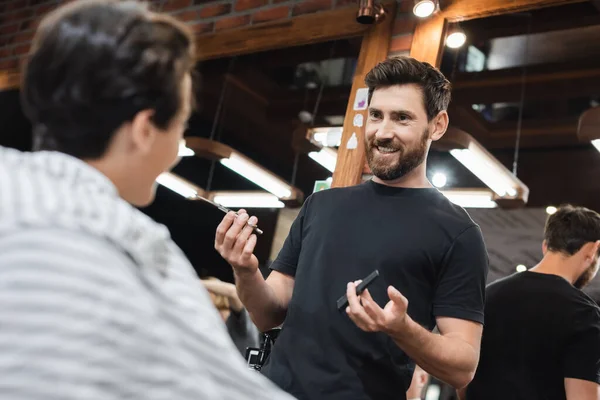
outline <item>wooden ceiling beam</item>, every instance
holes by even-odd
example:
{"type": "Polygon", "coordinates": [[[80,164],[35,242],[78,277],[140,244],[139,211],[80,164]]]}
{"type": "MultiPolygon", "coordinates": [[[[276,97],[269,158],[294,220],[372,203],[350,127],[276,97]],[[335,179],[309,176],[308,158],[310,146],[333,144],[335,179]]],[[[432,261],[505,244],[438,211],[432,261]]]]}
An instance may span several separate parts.
{"type": "Polygon", "coordinates": [[[286,21],[269,23],[205,35],[197,37],[198,59],[205,60],[266,51],[276,49],[309,44],[358,36],[362,36],[372,26],[356,23],[356,7],[350,7],[300,16],[286,21]]]}
{"type": "MultiPolygon", "coordinates": [[[[600,91],[600,65],[596,61],[596,65],[583,65],[574,63],[534,66],[528,67],[526,79],[526,100],[547,100],[572,98],[597,95],[600,91]]],[[[522,68],[512,68],[508,69],[457,74],[453,83],[453,101],[458,104],[466,105],[479,104],[487,104],[516,101],[520,99],[523,81],[522,68]]]]}
{"type": "Polygon", "coordinates": [[[450,1],[442,2],[442,13],[449,22],[457,22],[467,20],[490,17],[499,15],[522,12],[549,7],[586,2],[587,0],[513,0],[509,1],[505,0],[454,0],[450,1]]]}
{"type": "Polygon", "coordinates": [[[588,3],[578,3],[566,7],[546,8],[533,12],[531,18],[531,26],[529,26],[529,19],[526,14],[510,15],[505,15],[466,22],[462,26],[469,38],[473,38],[478,43],[482,43],[490,39],[530,34],[537,34],[541,33],[600,25],[600,15],[594,12],[588,3]]]}

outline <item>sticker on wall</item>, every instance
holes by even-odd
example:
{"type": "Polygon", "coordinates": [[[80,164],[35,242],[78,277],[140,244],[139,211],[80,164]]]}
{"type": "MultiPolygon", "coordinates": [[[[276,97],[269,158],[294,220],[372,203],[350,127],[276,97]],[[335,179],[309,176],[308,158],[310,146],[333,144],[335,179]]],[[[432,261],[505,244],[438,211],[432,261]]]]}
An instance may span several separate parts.
{"type": "Polygon", "coordinates": [[[357,141],[356,133],[353,133],[351,137],[348,141],[346,147],[346,148],[350,150],[352,149],[356,149],[358,144],[358,139],[357,141]]]}
{"type": "Polygon", "coordinates": [[[363,125],[363,115],[361,114],[356,114],[353,119],[353,125],[356,127],[362,127],[363,125]]]}
{"type": "Polygon", "coordinates": [[[361,88],[356,91],[356,95],[353,109],[356,110],[366,110],[367,108],[368,96],[368,88],[361,88]]]}

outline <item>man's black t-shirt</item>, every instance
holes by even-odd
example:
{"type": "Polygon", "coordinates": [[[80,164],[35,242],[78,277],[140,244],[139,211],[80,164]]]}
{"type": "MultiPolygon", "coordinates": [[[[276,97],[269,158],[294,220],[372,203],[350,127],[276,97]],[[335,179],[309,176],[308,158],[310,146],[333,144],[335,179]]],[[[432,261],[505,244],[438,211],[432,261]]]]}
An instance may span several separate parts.
{"type": "Polygon", "coordinates": [[[564,378],[573,378],[600,383],[600,310],[593,300],[560,276],[527,271],[516,274],[488,285],[485,310],[486,325],[483,332],[480,362],[474,379],[467,389],[467,400],[565,400],[564,378]]]}
{"type": "Polygon", "coordinates": [[[364,333],[342,312],[336,309],[336,299],[345,294],[347,283],[365,277],[377,269],[381,274],[368,289],[375,300],[382,308],[388,302],[387,287],[392,284],[409,300],[408,315],[429,330],[434,329],[436,317],[450,317],[483,322],[484,291],[487,272],[487,255],[480,230],[463,209],[451,203],[436,189],[393,188],[369,181],[358,186],[317,192],[308,198],[293,225],[281,251],[271,268],[282,273],[295,277],[295,285],[283,327],[263,372],[279,386],[301,400],[326,399],[330,400],[403,399],[410,384],[414,367],[413,361],[384,333],[364,333]]]}

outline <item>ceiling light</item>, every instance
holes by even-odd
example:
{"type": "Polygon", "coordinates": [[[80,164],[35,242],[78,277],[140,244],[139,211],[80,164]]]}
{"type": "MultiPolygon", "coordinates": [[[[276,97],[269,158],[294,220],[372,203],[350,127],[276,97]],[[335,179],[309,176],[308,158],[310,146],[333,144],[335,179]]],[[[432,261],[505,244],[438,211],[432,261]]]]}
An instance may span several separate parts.
{"type": "Polygon", "coordinates": [[[519,272],[523,272],[527,271],[527,267],[525,265],[521,264],[519,264],[518,266],[517,264],[516,271],[519,272]]]}
{"type": "Polygon", "coordinates": [[[453,203],[465,208],[496,208],[497,204],[493,199],[494,197],[492,191],[485,189],[453,189],[449,190],[440,191],[445,196],[453,203]]]}
{"type": "Polygon", "coordinates": [[[165,172],[157,177],[156,182],[164,186],[186,198],[194,198],[203,195],[203,190],[190,182],[174,174],[169,172],[165,172]]]}
{"type": "Polygon", "coordinates": [[[194,151],[186,146],[186,142],[185,139],[183,139],[179,142],[179,146],[178,155],[179,157],[192,156],[196,155],[195,154],[194,151]]]}
{"type": "Polygon", "coordinates": [[[548,206],[546,209],[546,213],[550,215],[551,215],[557,212],[557,208],[554,206],[548,206]]]}
{"type": "Polygon", "coordinates": [[[445,186],[447,182],[447,178],[445,174],[443,173],[435,173],[432,178],[432,184],[436,187],[440,188],[445,186]]]}
{"type": "Polygon", "coordinates": [[[258,192],[223,192],[217,191],[211,194],[212,201],[228,208],[284,208],[284,203],[280,201],[278,197],[270,193],[258,192]]]}
{"type": "Polygon", "coordinates": [[[196,156],[218,160],[221,164],[266,190],[281,199],[290,200],[297,200],[303,197],[302,191],[290,185],[282,179],[257,163],[229,146],[222,143],[207,139],[198,137],[191,137],[186,139],[188,147],[194,151],[196,156]]]}
{"type": "Polygon", "coordinates": [[[446,39],[446,43],[447,47],[454,49],[456,49],[461,47],[465,44],[467,37],[466,39],[466,34],[462,31],[456,31],[449,34],[446,39]]]}
{"type": "Polygon", "coordinates": [[[414,5],[413,10],[414,15],[421,18],[425,18],[431,16],[435,10],[436,6],[434,0],[416,0],[414,5]]]}
{"type": "Polygon", "coordinates": [[[600,139],[596,139],[591,141],[592,145],[599,151],[600,151],[600,139]]]}
{"type": "Polygon", "coordinates": [[[230,169],[280,198],[290,198],[292,194],[292,187],[273,174],[266,170],[255,164],[245,157],[232,153],[229,158],[224,158],[220,160],[220,163],[230,169]]]}
{"type": "Polygon", "coordinates": [[[306,136],[309,141],[321,147],[339,147],[341,144],[341,139],[343,131],[343,126],[335,126],[333,127],[321,127],[313,128],[309,129],[306,136]]]}
{"type": "Polygon", "coordinates": [[[307,153],[309,157],[320,164],[331,172],[334,172],[337,160],[337,151],[327,147],[323,147],[320,151],[317,152],[315,151],[307,153]]]}

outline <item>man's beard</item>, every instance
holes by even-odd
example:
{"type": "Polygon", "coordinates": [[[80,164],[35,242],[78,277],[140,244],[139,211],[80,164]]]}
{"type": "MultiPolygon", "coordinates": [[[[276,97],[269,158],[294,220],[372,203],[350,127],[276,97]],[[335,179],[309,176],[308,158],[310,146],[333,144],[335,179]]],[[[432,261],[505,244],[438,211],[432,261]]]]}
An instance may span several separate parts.
{"type": "Polygon", "coordinates": [[[384,181],[391,181],[403,177],[412,171],[422,163],[427,156],[429,132],[427,128],[423,133],[419,142],[412,148],[407,148],[398,143],[393,139],[377,139],[374,137],[370,140],[366,140],[366,156],[368,164],[374,176],[384,181]],[[382,147],[397,150],[394,154],[396,155],[396,159],[391,162],[381,159],[382,157],[378,154],[377,147],[382,147]]]}
{"type": "Polygon", "coordinates": [[[590,265],[579,277],[573,284],[576,288],[581,289],[587,285],[594,277],[597,271],[598,265],[598,261],[596,258],[590,265]]]}

